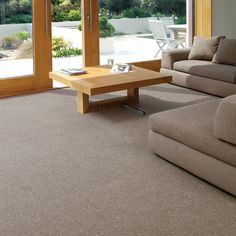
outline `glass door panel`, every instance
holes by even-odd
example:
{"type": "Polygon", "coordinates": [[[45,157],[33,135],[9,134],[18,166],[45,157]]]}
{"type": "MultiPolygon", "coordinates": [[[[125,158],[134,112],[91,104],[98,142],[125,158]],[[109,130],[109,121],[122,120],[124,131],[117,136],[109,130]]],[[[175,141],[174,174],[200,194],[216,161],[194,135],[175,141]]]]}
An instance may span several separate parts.
{"type": "Polygon", "coordinates": [[[44,90],[52,87],[52,82],[49,78],[48,74],[52,67],[51,56],[51,27],[49,23],[51,20],[51,0],[0,0],[0,96],[5,96],[34,91],[44,90]]]}
{"type": "Polygon", "coordinates": [[[33,43],[34,44],[32,25],[32,0],[18,1],[0,0],[0,79],[9,78],[27,75],[32,75],[34,72],[33,43]]]}
{"type": "Polygon", "coordinates": [[[186,0],[131,0],[133,1],[121,0],[118,5],[116,0],[99,0],[100,10],[100,17],[99,21],[100,27],[100,58],[101,64],[106,64],[108,59],[113,58],[115,63],[133,62],[157,59],[161,57],[162,49],[166,49],[167,47],[180,48],[186,46],[186,38],[185,38],[187,29],[186,22],[186,0]],[[172,31],[168,27],[172,25],[172,31]],[[154,22],[154,26],[152,27],[153,24],[149,22],[154,22]]]}
{"type": "MultiPolygon", "coordinates": [[[[67,1],[59,1],[53,0],[52,3],[52,46],[53,66],[53,70],[59,70],[62,68],[75,68],[82,67],[83,63],[82,58],[82,36],[81,13],[81,0],[67,1]]],[[[57,82],[53,81],[53,87],[65,86],[57,82]]]]}

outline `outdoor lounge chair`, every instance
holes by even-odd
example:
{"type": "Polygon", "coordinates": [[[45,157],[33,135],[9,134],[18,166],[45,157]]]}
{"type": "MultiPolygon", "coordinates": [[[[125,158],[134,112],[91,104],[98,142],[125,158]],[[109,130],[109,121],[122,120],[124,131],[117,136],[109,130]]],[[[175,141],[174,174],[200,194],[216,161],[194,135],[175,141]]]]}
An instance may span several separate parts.
{"type": "Polygon", "coordinates": [[[174,23],[174,19],[171,15],[171,17],[159,17],[159,20],[162,22],[167,36],[170,37],[170,28],[169,30],[167,26],[176,24],[174,23]]]}
{"type": "Polygon", "coordinates": [[[167,36],[163,23],[159,20],[149,20],[149,27],[157,44],[159,48],[154,57],[157,57],[159,53],[163,51],[166,45],[171,48],[177,48],[179,43],[179,42],[167,36]]]}
{"type": "MultiPolygon", "coordinates": [[[[173,25],[175,25],[174,19],[171,15],[171,17],[159,17],[160,21],[163,23],[165,31],[168,37],[171,37],[171,32],[169,28],[168,27],[168,26],[173,25]]],[[[180,44],[184,49],[184,44],[186,41],[186,33],[184,32],[178,32],[179,45],[180,44]]]]}

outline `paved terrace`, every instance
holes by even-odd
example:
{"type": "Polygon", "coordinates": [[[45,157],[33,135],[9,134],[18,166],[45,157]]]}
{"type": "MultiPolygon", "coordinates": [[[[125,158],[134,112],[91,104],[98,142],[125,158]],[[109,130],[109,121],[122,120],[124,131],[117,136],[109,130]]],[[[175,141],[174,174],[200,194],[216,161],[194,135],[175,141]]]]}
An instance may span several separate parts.
{"type": "MultiPolygon", "coordinates": [[[[128,35],[122,35],[116,36],[109,38],[100,38],[100,64],[107,64],[107,58],[114,58],[114,63],[122,63],[138,61],[149,60],[154,59],[155,54],[158,49],[157,45],[151,34],[132,34],[128,35]]],[[[8,59],[4,58],[0,60],[0,79],[33,74],[33,66],[34,64],[32,59],[8,59]]],[[[66,41],[71,41],[74,47],[82,48],[82,32],[77,30],[76,28],[64,27],[58,27],[52,26],[52,36],[57,36],[55,37],[63,36],[66,41]]],[[[76,67],[82,67],[82,56],[75,56],[77,57],[61,58],[53,58],[53,70],[60,70],[61,68],[76,67]]],[[[62,86],[56,82],[53,87],[62,86]]],[[[160,53],[157,58],[161,58],[161,53],[160,53]]]]}

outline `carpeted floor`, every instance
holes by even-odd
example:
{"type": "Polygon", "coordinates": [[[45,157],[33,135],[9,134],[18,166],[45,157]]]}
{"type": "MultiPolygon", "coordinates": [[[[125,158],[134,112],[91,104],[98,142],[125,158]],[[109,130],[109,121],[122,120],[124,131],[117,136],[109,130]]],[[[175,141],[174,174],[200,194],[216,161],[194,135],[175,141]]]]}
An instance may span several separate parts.
{"type": "MultiPolygon", "coordinates": [[[[119,107],[85,115],[81,115],[75,111],[75,92],[68,89],[3,99],[0,102],[0,236],[36,236],[40,235],[61,236],[119,236],[186,235],[236,235],[236,198],[231,196],[158,157],[148,150],[147,142],[148,122],[148,116],[142,116],[119,107]]],[[[149,111],[149,114],[215,98],[207,95],[171,85],[162,85],[145,88],[141,91],[141,106],[149,111]]]]}

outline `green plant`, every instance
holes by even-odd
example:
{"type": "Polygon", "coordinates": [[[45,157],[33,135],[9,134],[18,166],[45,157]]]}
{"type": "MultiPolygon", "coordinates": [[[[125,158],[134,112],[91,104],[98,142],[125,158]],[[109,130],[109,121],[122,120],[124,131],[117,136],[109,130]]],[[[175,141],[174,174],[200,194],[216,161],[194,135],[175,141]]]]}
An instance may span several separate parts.
{"type": "Polygon", "coordinates": [[[30,39],[30,33],[26,31],[18,31],[20,32],[16,32],[14,35],[15,38],[20,40],[23,41],[30,39]]]}
{"type": "Polygon", "coordinates": [[[56,12],[54,16],[54,21],[58,22],[67,21],[77,21],[81,20],[80,10],[79,12],[79,10],[75,10],[73,9],[68,12],[60,11],[56,12]]]}
{"type": "Polygon", "coordinates": [[[53,37],[52,40],[52,51],[56,51],[60,50],[64,48],[68,48],[72,46],[72,43],[68,41],[64,41],[66,40],[62,37],[53,37]]]}
{"type": "Polygon", "coordinates": [[[32,16],[28,14],[21,14],[17,15],[9,16],[10,17],[6,18],[6,24],[19,23],[31,23],[32,21],[32,16]]]}
{"type": "Polygon", "coordinates": [[[77,21],[81,20],[81,18],[80,11],[78,10],[73,10],[73,9],[69,11],[68,16],[68,20],[71,21],[77,21]]]}
{"type": "Polygon", "coordinates": [[[68,17],[68,14],[64,12],[57,12],[56,14],[55,12],[54,19],[55,22],[60,22],[67,21],[68,17]]]}
{"type": "Polygon", "coordinates": [[[3,38],[2,38],[0,42],[0,47],[4,50],[11,50],[15,49],[19,47],[22,41],[20,42],[13,36],[7,36],[3,38]]]}
{"type": "Polygon", "coordinates": [[[110,37],[114,35],[115,31],[115,29],[112,24],[108,22],[108,19],[104,16],[103,16],[99,18],[100,35],[100,37],[110,37]]]}
{"type": "Polygon", "coordinates": [[[164,17],[164,15],[162,13],[158,12],[155,14],[155,18],[156,16],[159,20],[160,17],[164,17]]]}
{"type": "Polygon", "coordinates": [[[178,24],[186,24],[186,16],[178,16],[180,17],[176,17],[175,21],[177,25],[178,24]]]}
{"type": "Polygon", "coordinates": [[[0,47],[5,50],[10,50],[17,49],[24,41],[28,41],[30,38],[30,33],[25,31],[20,31],[13,34],[14,35],[4,37],[0,42],[0,47]]]}
{"type": "Polygon", "coordinates": [[[63,48],[63,49],[55,51],[53,54],[53,57],[58,58],[63,57],[78,56],[82,54],[82,50],[78,48],[63,48]]]}
{"type": "Polygon", "coordinates": [[[81,31],[82,31],[82,25],[80,23],[77,27],[78,30],[81,31]]]}
{"type": "Polygon", "coordinates": [[[138,18],[146,17],[150,17],[151,15],[151,13],[147,10],[142,8],[134,7],[132,8],[127,9],[122,12],[122,16],[125,17],[129,18],[133,18],[140,17],[138,18]]]}
{"type": "Polygon", "coordinates": [[[77,56],[82,54],[82,50],[78,48],[72,47],[72,43],[68,41],[67,41],[62,37],[53,37],[52,42],[52,51],[53,57],[58,58],[62,57],[77,56]]]}

